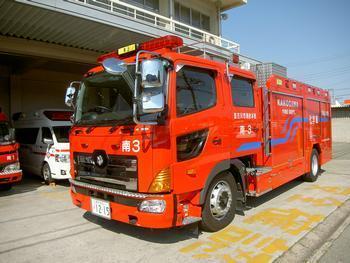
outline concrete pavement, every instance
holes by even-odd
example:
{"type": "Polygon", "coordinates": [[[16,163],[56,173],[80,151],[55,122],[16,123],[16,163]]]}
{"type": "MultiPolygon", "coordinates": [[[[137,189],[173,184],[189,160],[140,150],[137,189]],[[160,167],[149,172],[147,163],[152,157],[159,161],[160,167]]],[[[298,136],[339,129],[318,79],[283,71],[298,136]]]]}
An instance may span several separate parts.
{"type": "Polygon", "coordinates": [[[322,257],[319,260],[320,263],[332,263],[349,262],[350,260],[350,224],[347,225],[347,226],[340,234],[332,243],[330,247],[326,250],[322,257]]]}
{"type": "Polygon", "coordinates": [[[250,199],[249,204],[253,208],[245,212],[245,216],[237,215],[233,223],[223,230],[216,233],[204,233],[197,239],[186,229],[158,230],[144,229],[96,217],[73,206],[70,199],[67,183],[61,183],[54,187],[44,185],[38,178],[27,178],[22,184],[15,186],[13,190],[0,193],[0,262],[94,262],[191,262],[195,261],[210,262],[270,262],[278,258],[283,258],[284,253],[288,251],[333,213],[350,198],[350,144],[335,144],[334,160],[323,167],[324,171],[316,183],[306,183],[296,180],[257,199],[250,199]]]}

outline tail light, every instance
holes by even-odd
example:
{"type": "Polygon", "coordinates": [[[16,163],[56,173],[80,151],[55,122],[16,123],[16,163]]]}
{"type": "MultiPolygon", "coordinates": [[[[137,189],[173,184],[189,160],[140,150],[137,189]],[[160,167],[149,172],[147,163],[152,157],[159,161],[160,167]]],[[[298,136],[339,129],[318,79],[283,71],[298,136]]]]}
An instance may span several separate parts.
{"type": "Polygon", "coordinates": [[[180,136],[177,139],[177,158],[178,162],[187,160],[192,159],[200,155],[204,147],[204,145],[208,135],[208,129],[204,129],[204,130],[197,131],[192,133],[180,136]]]}

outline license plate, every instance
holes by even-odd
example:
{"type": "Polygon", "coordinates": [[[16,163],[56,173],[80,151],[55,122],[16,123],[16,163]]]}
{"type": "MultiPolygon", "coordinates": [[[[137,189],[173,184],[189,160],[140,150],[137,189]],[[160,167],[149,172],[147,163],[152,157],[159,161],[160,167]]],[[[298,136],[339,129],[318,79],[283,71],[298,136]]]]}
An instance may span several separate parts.
{"type": "Polygon", "coordinates": [[[96,215],[107,219],[111,219],[110,205],[109,202],[103,200],[91,198],[91,212],[96,215]]]}

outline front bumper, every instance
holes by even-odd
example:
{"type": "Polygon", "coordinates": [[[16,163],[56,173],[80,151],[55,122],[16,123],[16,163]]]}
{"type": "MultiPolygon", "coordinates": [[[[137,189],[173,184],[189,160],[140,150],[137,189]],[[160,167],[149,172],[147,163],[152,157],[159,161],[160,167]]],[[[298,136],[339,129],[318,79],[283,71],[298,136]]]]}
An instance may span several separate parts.
{"type": "Polygon", "coordinates": [[[1,172],[0,175],[0,184],[10,184],[15,183],[21,181],[22,177],[22,170],[15,170],[17,171],[5,172],[1,172]]]}
{"type": "MultiPolygon", "coordinates": [[[[177,197],[172,194],[147,194],[124,191],[106,187],[98,186],[70,179],[71,185],[71,195],[73,203],[84,210],[91,211],[91,197],[98,198],[109,201],[111,212],[111,219],[114,220],[142,227],[151,228],[169,228],[186,224],[185,222],[194,223],[191,221],[186,221],[177,197]],[[139,205],[144,200],[154,200],[154,199],[166,201],[166,207],[163,213],[158,214],[138,211],[139,205]]],[[[200,213],[200,209],[192,207],[192,209],[196,214],[200,213]]]]}
{"type": "Polygon", "coordinates": [[[53,163],[49,163],[51,171],[51,175],[53,179],[60,180],[67,179],[71,178],[70,171],[70,165],[69,163],[51,162],[53,163]]]}

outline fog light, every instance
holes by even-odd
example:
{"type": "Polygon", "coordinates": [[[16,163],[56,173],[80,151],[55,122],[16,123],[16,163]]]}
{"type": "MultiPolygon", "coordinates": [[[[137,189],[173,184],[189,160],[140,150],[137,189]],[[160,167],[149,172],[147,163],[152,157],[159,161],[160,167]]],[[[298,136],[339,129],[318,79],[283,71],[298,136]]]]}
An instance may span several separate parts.
{"type": "Polygon", "coordinates": [[[166,203],[165,200],[145,200],[140,204],[139,209],[139,210],[143,212],[154,213],[163,213],[166,207],[166,203]]]}

